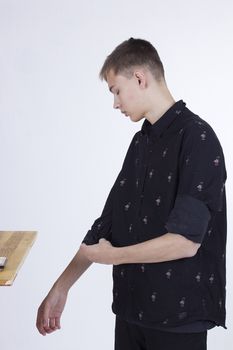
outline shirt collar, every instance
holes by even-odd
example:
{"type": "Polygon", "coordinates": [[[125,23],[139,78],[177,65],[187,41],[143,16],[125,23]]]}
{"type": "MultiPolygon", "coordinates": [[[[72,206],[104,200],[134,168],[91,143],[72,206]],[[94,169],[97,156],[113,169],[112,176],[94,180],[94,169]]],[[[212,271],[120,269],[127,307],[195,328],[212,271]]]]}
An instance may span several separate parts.
{"type": "Polygon", "coordinates": [[[166,130],[176,117],[181,114],[182,110],[184,109],[186,105],[187,104],[182,101],[184,100],[179,100],[172,105],[154,124],[151,124],[146,118],[144,121],[141,128],[141,133],[149,136],[150,135],[158,137],[160,137],[162,133],[166,130]]]}

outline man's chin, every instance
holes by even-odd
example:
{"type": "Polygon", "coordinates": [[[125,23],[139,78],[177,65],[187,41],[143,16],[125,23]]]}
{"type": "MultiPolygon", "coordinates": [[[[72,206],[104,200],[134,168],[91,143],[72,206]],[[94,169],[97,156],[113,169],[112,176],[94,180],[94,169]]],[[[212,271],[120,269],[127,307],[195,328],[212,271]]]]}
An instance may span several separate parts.
{"type": "Polygon", "coordinates": [[[137,122],[139,121],[144,117],[142,116],[128,115],[130,116],[128,117],[132,120],[130,121],[137,122]]]}

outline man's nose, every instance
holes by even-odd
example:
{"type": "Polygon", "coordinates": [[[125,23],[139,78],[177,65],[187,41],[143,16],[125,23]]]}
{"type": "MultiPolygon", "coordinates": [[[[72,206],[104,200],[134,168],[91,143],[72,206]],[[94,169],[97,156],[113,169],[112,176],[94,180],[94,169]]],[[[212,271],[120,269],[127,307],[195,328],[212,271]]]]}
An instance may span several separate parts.
{"type": "Polygon", "coordinates": [[[120,105],[119,101],[114,98],[113,108],[117,109],[118,107],[119,109],[120,105]]]}

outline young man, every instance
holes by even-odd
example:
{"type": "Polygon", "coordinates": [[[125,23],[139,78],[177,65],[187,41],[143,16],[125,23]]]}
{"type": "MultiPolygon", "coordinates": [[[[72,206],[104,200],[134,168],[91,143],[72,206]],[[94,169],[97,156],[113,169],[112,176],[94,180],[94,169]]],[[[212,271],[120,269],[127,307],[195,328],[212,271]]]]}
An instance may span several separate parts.
{"type": "Polygon", "coordinates": [[[114,97],[114,106],[135,122],[145,118],[140,131],[135,134],[131,142],[119,174],[110,192],[101,215],[93,224],[83,240],[78,252],[66,269],[58,279],[39,308],[37,318],[37,327],[40,333],[44,335],[60,328],[60,318],[71,286],[93,262],[113,265],[113,296],[112,311],[116,314],[115,335],[115,350],[206,350],[207,330],[217,325],[225,328],[225,262],[226,240],[226,201],[225,190],[226,172],[223,152],[217,136],[209,124],[188,109],[182,99],[176,102],[169,91],[165,80],[163,66],[156,49],[146,40],[130,38],[119,45],[106,59],[100,73],[100,78],[105,79],[114,97]]]}

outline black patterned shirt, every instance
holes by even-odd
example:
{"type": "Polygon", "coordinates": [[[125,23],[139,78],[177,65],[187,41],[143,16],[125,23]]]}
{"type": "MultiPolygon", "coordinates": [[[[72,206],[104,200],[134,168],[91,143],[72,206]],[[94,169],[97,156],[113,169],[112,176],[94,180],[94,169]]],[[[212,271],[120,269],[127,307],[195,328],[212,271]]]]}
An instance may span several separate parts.
{"type": "Polygon", "coordinates": [[[225,293],[226,283],[225,278],[226,226],[226,199],[225,190],[226,172],[223,151],[217,136],[209,124],[187,108],[181,99],[173,105],[154,125],[145,119],[140,130],[134,136],[130,144],[121,169],[109,194],[101,215],[95,221],[83,240],[87,244],[95,244],[102,237],[110,241],[114,247],[122,247],[137,244],[170,233],[176,233],[202,245],[195,256],[157,263],[140,263],[113,265],[113,294],[112,311],[124,320],[144,326],[171,331],[203,329],[210,328],[209,324],[225,327],[225,293]]]}

